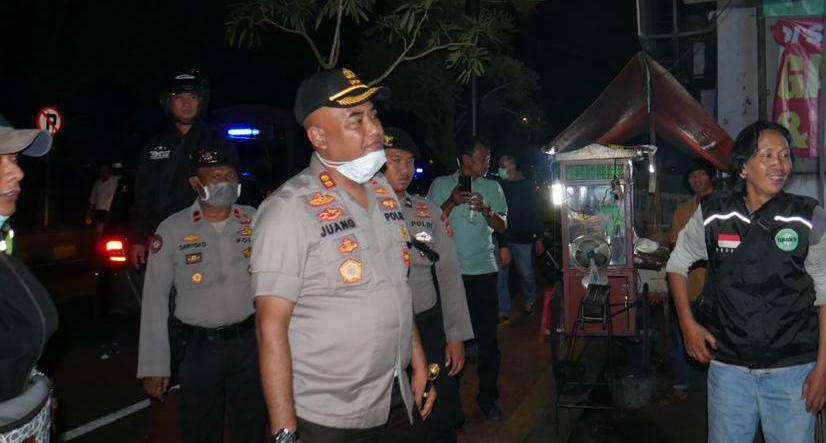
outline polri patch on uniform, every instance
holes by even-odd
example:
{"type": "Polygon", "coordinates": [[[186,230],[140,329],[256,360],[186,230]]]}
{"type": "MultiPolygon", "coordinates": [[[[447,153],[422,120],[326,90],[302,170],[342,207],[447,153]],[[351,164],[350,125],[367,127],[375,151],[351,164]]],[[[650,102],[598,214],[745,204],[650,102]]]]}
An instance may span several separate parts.
{"type": "Polygon", "coordinates": [[[161,250],[163,245],[163,241],[161,236],[156,234],[152,238],[152,239],[150,243],[150,250],[153,254],[157,253],[161,250]]]}
{"type": "Polygon", "coordinates": [[[197,253],[186,254],[185,259],[187,265],[190,265],[203,262],[202,261],[202,253],[199,252],[197,253]]]}
{"type": "Polygon", "coordinates": [[[319,180],[324,187],[328,189],[332,188],[336,186],[336,184],[334,181],[327,172],[321,172],[318,176],[319,180]]]}
{"type": "Polygon", "coordinates": [[[340,253],[345,254],[352,252],[360,246],[358,242],[352,239],[348,235],[341,238],[338,250],[340,253]]]}
{"type": "Polygon", "coordinates": [[[191,243],[195,242],[199,240],[199,236],[198,235],[194,233],[190,233],[183,238],[183,242],[186,243],[191,243]]]}
{"type": "Polygon", "coordinates": [[[253,232],[252,228],[249,226],[245,226],[240,230],[238,232],[239,234],[245,236],[251,236],[253,232]]]}
{"type": "Polygon", "coordinates": [[[192,274],[191,281],[195,284],[200,284],[203,280],[203,274],[199,272],[196,272],[192,274]]]}
{"type": "Polygon", "coordinates": [[[396,200],[391,198],[385,198],[380,201],[381,206],[387,210],[394,209],[398,206],[397,205],[396,200]]]}
{"type": "Polygon", "coordinates": [[[309,205],[313,207],[319,207],[327,205],[335,201],[335,197],[329,194],[323,194],[319,192],[315,192],[309,200],[309,205]]]}
{"type": "Polygon", "coordinates": [[[246,258],[250,258],[251,256],[251,247],[246,247],[242,252],[244,257],[246,258]]]}
{"type": "Polygon", "coordinates": [[[785,228],[780,230],[779,230],[775,236],[775,242],[778,248],[786,252],[790,252],[796,249],[798,245],[799,241],[799,237],[796,231],[790,228],[785,228]]]}
{"type": "Polygon", "coordinates": [[[719,233],[718,235],[717,244],[718,248],[725,249],[735,249],[740,245],[741,241],[739,234],[729,234],[719,233]]]}
{"type": "Polygon", "coordinates": [[[342,262],[339,267],[339,272],[342,279],[345,284],[351,284],[359,282],[363,279],[363,265],[361,261],[351,257],[342,262]]]}
{"type": "Polygon", "coordinates": [[[332,221],[337,220],[343,213],[342,209],[337,207],[331,207],[325,209],[318,214],[318,219],[323,222],[332,221]]]}

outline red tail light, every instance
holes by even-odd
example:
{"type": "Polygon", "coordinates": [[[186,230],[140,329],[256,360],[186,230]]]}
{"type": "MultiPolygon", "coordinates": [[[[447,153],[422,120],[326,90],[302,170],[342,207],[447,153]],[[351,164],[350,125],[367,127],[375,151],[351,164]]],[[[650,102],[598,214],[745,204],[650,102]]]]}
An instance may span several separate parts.
{"type": "Polygon", "coordinates": [[[120,236],[101,239],[98,249],[100,257],[103,261],[113,266],[121,266],[127,262],[126,247],[125,249],[126,239],[120,236]]]}

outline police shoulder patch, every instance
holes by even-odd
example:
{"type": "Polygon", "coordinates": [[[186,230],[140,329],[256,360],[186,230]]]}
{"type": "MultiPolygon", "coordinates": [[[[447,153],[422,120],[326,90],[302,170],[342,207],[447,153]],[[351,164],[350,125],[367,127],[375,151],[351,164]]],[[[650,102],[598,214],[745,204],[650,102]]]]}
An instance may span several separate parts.
{"type": "Polygon", "coordinates": [[[152,238],[150,242],[150,252],[154,254],[159,252],[162,249],[163,243],[162,237],[157,234],[152,237],[152,238]]]}

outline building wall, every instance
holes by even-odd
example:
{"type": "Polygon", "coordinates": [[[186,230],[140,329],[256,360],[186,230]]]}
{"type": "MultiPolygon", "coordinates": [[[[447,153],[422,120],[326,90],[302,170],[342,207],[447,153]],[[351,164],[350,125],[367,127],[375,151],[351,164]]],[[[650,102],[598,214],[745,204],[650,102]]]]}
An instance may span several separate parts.
{"type": "Polygon", "coordinates": [[[717,16],[718,74],[718,122],[734,138],[742,128],[759,118],[757,20],[755,7],[730,7],[717,16]]]}

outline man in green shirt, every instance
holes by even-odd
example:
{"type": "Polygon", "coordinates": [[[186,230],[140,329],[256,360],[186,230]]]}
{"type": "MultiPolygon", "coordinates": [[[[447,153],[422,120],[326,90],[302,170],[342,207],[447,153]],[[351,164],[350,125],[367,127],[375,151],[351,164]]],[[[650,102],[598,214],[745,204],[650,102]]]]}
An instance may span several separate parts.
{"type": "Polygon", "coordinates": [[[472,324],[478,345],[478,361],[479,389],[477,401],[485,416],[490,420],[501,419],[501,412],[496,405],[498,394],[497,386],[500,358],[497,340],[498,314],[497,275],[498,269],[494,255],[493,232],[502,233],[506,230],[507,205],[500,185],[495,181],[484,178],[488,171],[490,160],[490,145],[477,137],[461,146],[460,170],[453,174],[436,178],[428,191],[428,199],[439,205],[452,227],[454,243],[458,254],[472,324]],[[461,191],[458,183],[460,175],[471,177],[471,192],[461,191]]]}

